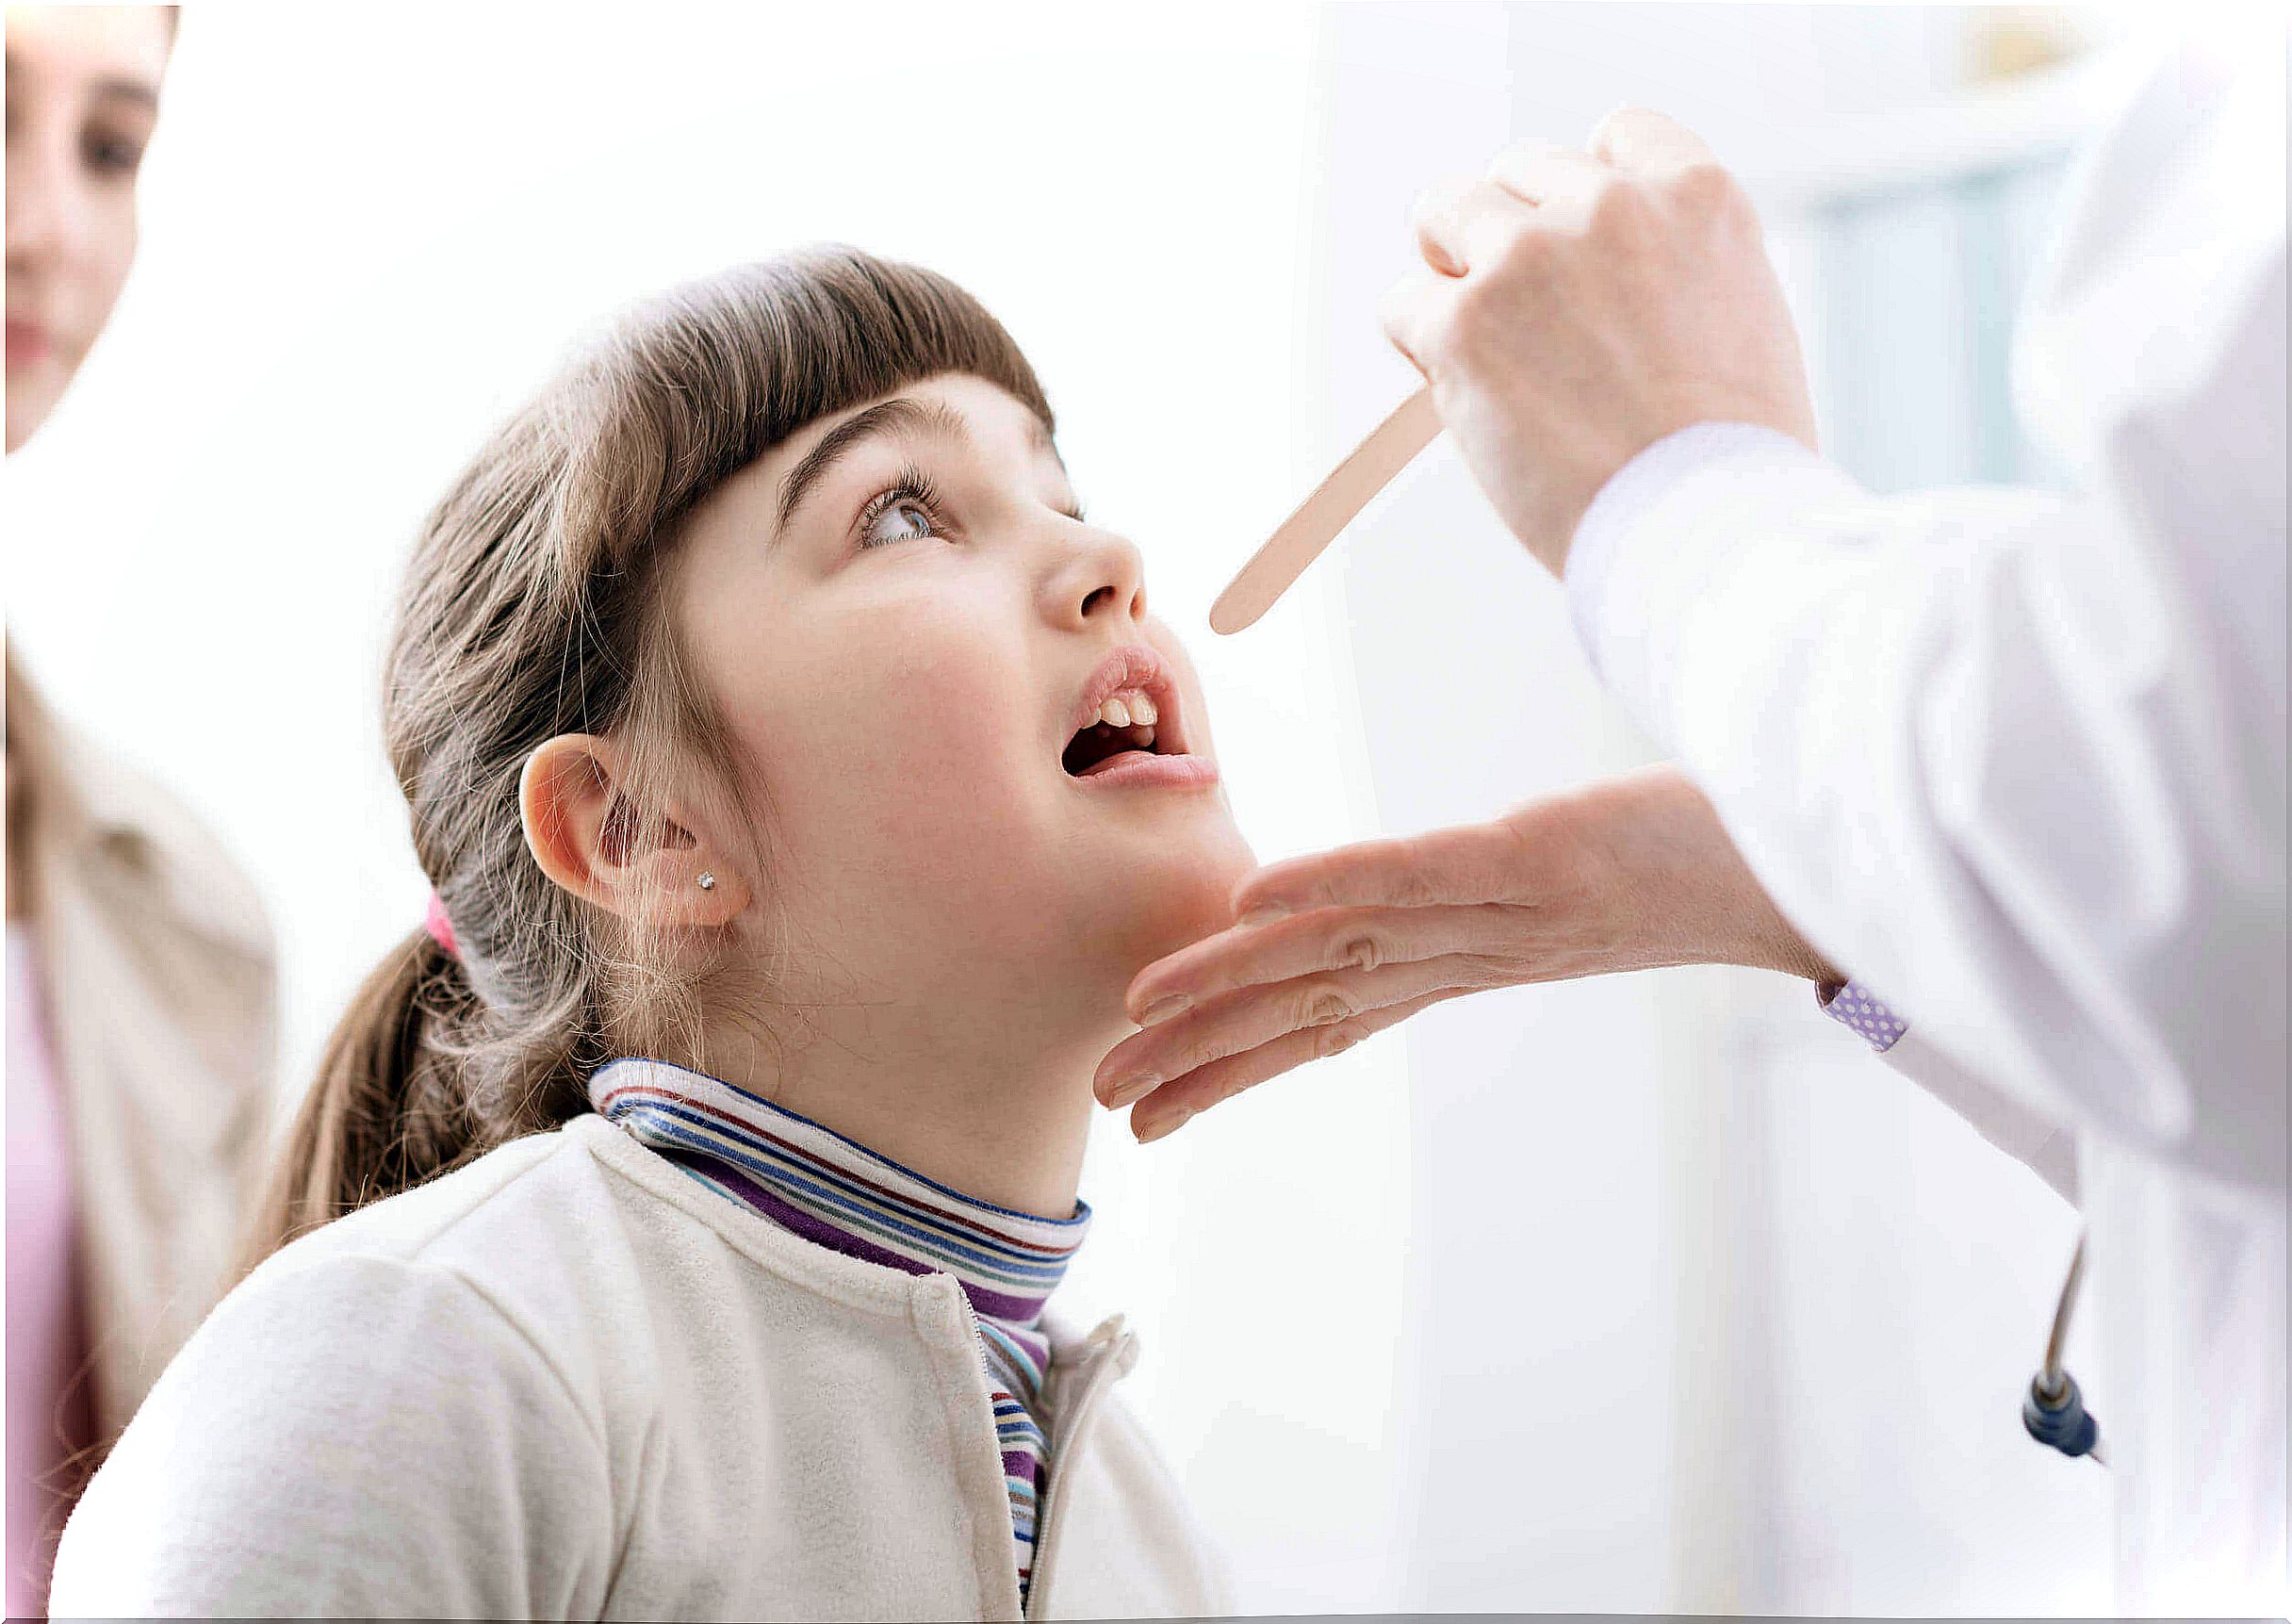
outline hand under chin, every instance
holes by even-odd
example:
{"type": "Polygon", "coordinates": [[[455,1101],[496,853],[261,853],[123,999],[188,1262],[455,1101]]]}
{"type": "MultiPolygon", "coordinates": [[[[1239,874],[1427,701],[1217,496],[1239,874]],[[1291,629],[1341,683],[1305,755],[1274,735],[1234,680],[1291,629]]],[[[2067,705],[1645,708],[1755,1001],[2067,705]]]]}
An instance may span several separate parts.
{"type": "Polygon", "coordinates": [[[1125,865],[1120,880],[1096,891],[1091,900],[1093,925],[1080,935],[1105,943],[1106,971],[1112,985],[1112,1007],[1119,1011],[1130,980],[1147,965],[1192,943],[1229,927],[1236,921],[1231,898],[1236,885],[1257,865],[1247,843],[1230,826],[1223,839],[1166,849],[1150,861],[1125,865]]]}

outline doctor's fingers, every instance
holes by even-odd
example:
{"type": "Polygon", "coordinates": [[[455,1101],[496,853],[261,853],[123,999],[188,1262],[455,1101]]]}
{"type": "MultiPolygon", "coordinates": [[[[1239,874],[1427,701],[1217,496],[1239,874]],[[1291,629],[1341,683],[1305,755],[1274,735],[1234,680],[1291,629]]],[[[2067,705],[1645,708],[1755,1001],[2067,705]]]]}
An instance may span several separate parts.
{"type": "MultiPolygon", "coordinates": [[[[1389,289],[1380,304],[1381,322],[1388,338],[1438,388],[1452,382],[1449,374],[1489,363],[1494,353],[1517,339],[1524,314],[1554,300],[1569,268],[1563,241],[1581,235],[1581,224],[1563,213],[1549,214],[1493,181],[1482,180],[1449,196],[1430,198],[1417,222],[1418,239],[1429,268],[1410,273],[1389,289]],[[1443,271],[1442,265],[1463,266],[1462,271],[1443,271]]],[[[1442,416],[1454,426],[1449,400],[1442,399],[1442,416]]]]}
{"type": "Polygon", "coordinates": [[[1236,885],[1231,898],[1237,918],[1343,907],[1407,908],[1538,900],[1570,876],[1571,843],[1547,807],[1535,803],[1500,818],[1395,837],[1383,837],[1276,861],[1253,871],[1236,885]]]}
{"type": "Polygon", "coordinates": [[[1471,182],[1457,180],[1439,183],[1417,195],[1411,207],[1411,224],[1421,258],[1434,271],[1449,278],[1464,275],[1467,267],[1460,253],[1451,251],[1456,209],[1470,189],[1471,182]]]}
{"type": "Polygon", "coordinates": [[[1603,189],[1622,178],[1617,171],[1584,153],[1547,139],[1519,140],[1498,153],[1486,169],[1487,181],[1535,207],[1544,225],[1580,228],[1590,219],[1603,189]]]}
{"type": "Polygon", "coordinates": [[[1125,1003],[1134,1020],[1162,1020],[1243,987],[1270,985],[1318,973],[1416,961],[1457,953],[1508,955],[1516,949],[1527,927],[1516,904],[1486,903],[1415,908],[1322,908],[1260,925],[1237,926],[1186,946],[1139,971],[1129,989],[1125,1003]]]}
{"type": "Polygon", "coordinates": [[[1717,163],[1711,149],[1697,134],[1667,116],[1645,107],[1626,106],[1610,112],[1595,128],[1585,145],[1592,156],[1628,172],[1665,173],[1717,163]]]}
{"type": "Polygon", "coordinates": [[[1506,984],[1516,977],[1489,956],[1452,953],[1423,960],[1310,975],[1271,985],[1247,987],[1181,1013],[1128,1038],[1106,1056],[1094,1077],[1094,1094],[1110,1108],[1128,1104],[1156,1085],[1294,1033],[1314,1028],[1333,1054],[1367,1034],[1358,1022],[1376,1010],[1439,992],[1477,991],[1506,984]]]}
{"type": "Polygon", "coordinates": [[[1218,1060],[1165,1084],[1139,1100],[1130,1118],[1132,1133],[1142,1143],[1167,1136],[1199,1112],[1286,1072],[1346,1050],[1362,1038],[1386,1028],[1432,1005],[1470,989],[1444,989],[1365,1013],[1340,1025],[1288,1032],[1246,1052],[1218,1060]]]}
{"type": "Polygon", "coordinates": [[[1519,237],[1536,225],[1536,207],[1520,196],[1488,178],[1467,183],[1447,183],[1429,189],[1416,201],[1412,220],[1420,254],[1432,269],[1453,278],[1496,268],[1505,260],[1519,237]]]}
{"type": "Polygon", "coordinates": [[[1450,314],[1459,278],[1421,269],[1408,273],[1389,287],[1380,300],[1379,324],[1387,338],[1428,380],[1432,379],[1436,349],[1450,314]]]}

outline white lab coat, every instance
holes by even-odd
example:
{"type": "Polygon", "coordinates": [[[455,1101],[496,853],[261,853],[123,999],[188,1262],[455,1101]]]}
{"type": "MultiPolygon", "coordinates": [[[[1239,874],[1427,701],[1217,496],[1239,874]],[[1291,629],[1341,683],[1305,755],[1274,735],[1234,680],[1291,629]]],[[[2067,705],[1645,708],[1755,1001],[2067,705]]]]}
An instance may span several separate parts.
{"type": "Polygon", "coordinates": [[[2284,35],[2273,25],[2256,39],[2186,43],[2163,65],[2086,161],[2071,208],[2024,314],[2016,384],[2025,415],[2082,476],[2083,499],[1993,488],[1880,499],[1780,435],[1709,424],[1661,442],[1615,478],[1588,513],[1567,569],[1572,610],[1603,678],[1703,783],[1753,869],[1809,938],[1911,1021],[1904,1065],[1978,1120],[1983,1078],[2017,1107],[2004,1134],[2034,1151],[2045,1118],[2074,1124],[2099,1363],[2080,1375],[2116,1476],[2120,1612],[2284,1613],[2286,1299],[2286,472],[2284,35]]]}

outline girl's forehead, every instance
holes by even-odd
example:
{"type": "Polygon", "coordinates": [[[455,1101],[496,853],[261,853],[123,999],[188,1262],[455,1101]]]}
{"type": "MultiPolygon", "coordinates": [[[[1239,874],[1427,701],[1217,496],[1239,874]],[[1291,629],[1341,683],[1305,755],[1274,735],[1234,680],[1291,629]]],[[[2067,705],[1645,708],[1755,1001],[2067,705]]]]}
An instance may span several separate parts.
{"type": "Polygon", "coordinates": [[[832,435],[849,435],[853,424],[863,419],[909,432],[926,430],[970,442],[976,450],[1057,455],[1049,428],[1032,408],[994,382],[968,373],[944,373],[923,379],[871,401],[860,402],[804,426],[774,451],[802,455],[832,435]]]}
{"type": "Polygon", "coordinates": [[[1049,429],[1032,409],[995,384],[966,374],[945,374],[924,380],[872,402],[863,402],[806,426],[759,459],[768,480],[778,483],[778,522],[785,527],[825,478],[845,459],[875,442],[931,443],[999,465],[1020,467],[1040,459],[1059,463],[1049,429]]]}
{"type": "Polygon", "coordinates": [[[717,488],[694,510],[691,533],[699,536],[727,522],[750,534],[761,526],[775,539],[806,520],[839,468],[886,443],[910,451],[926,448],[972,460],[997,470],[1050,470],[1062,482],[1066,473],[1048,427],[1033,409],[995,383],[968,374],[947,373],[922,380],[874,400],[858,403],[804,425],[717,488]]]}
{"type": "Polygon", "coordinates": [[[140,99],[156,98],[172,40],[167,11],[163,7],[63,6],[7,7],[5,11],[6,62],[11,96],[19,92],[25,76],[36,74],[58,90],[117,94],[140,99]]]}

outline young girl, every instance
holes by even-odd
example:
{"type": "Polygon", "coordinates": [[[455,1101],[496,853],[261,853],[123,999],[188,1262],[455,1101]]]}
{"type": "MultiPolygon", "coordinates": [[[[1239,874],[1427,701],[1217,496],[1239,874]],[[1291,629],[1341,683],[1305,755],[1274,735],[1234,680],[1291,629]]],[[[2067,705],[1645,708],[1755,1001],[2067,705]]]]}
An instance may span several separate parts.
{"type": "Polygon", "coordinates": [[[1207,1614],[1222,1602],[1167,1472],[1108,1389],[1137,1357],[1119,1317],[1078,1337],[1042,1312],[1089,1222],[1076,1193],[1096,1061],[1126,1032],[1121,992],[1139,966],[1224,923],[1227,891],[1251,861],[1219,786],[1199,687],[1171,633],[1150,615],[1136,549],[1085,519],[1054,447],[1051,409],[1008,335],[965,293],[930,272],[835,250],[738,270],[640,308],[497,435],[431,518],[415,555],[388,660],[385,731],[436,901],[355,999],[297,1124],[270,1215],[275,1253],[229,1296],[162,1378],[67,1528],[54,1598],[63,1614],[897,1618],[1207,1614]]]}

